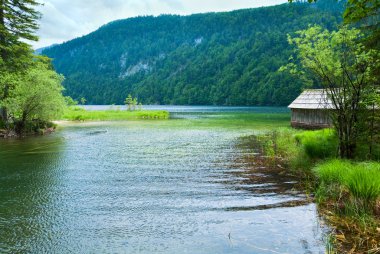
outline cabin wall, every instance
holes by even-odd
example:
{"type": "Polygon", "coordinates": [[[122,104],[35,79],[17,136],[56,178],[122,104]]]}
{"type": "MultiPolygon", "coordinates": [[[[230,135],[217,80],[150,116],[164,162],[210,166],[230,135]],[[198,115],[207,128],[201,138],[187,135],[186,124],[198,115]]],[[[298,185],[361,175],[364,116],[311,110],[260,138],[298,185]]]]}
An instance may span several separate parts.
{"type": "Polygon", "coordinates": [[[329,115],[329,114],[328,110],[316,109],[292,109],[291,126],[297,128],[312,129],[316,129],[327,128],[332,126],[332,121],[329,115]]]}

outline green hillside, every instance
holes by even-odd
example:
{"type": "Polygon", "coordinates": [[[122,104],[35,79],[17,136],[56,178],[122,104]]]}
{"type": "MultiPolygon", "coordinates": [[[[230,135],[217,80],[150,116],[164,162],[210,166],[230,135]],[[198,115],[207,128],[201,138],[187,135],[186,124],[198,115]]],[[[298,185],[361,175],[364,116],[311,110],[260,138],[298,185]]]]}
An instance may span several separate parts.
{"type": "Polygon", "coordinates": [[[277,6],[218,13],[199,14],[188,16],[164,15],[156,17],[148,16],[115,21],[103,26],[93,33],[62,44],[45,49],[42,53],[54,59],[53,63],[58,72],[64,74],[66,78],[64,84],[67,94],[76,99],[85,97],[90,104],[122,104],[128,94],[136,96],[145,104],[260,105],[286,105],[298,95],[303,83],[287,74],[277,72],[278,68],[287,63],[292,50],[287,41],[287,34],[291,34],[298,30],[306,28],[310,24],[319,24],[333,30],[341,21],[342,7],[333,0],[322,0],[315,4],[285,4],[277,6]]]}

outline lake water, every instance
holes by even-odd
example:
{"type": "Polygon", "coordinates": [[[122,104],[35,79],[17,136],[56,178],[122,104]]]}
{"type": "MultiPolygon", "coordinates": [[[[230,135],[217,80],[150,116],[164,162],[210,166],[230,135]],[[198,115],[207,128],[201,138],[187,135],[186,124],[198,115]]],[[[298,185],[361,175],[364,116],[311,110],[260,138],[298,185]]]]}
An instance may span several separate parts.
{"type": "MultiPolygon", "coordinates": [[[[206,115],[214,114],[221,115],[219,114],[232,113],[287,113],[291,111],[285,107],[264,107],[232,106],[189,106],[167,105],[143,105],[142,108],[144,110],[165,110],[171,113],[171,118],[195,118],[206,115]]],[[[82,107],[89,111],[104,110],[126,110],[128,106],[124,105],[86,105],[82,107]]]]}
{"type": "MultiPolygon", "coordinates": [[[[292,190],[292,181],[271,176],[261,169],[256,173],[268,178],[268,182],[257,182],[247,181],[255,165],[240,159],[254,151],[236,146],[240,136],[255,132],[247,127],[230,129],[210,125],[200,128],[195,125],[171,127],[171,122],[186,121],[179,119],[163,121],[116,122],[101,122],[66,124],[52,135],[21,140],[0,140],[0,253],[293,253],[324,253],[323,228],[320,224],[314,204],[305,202],[297,206],[288,206],[289,201],[305,201],[305,195],[292,190]]],[[[239,112],[229,108],[218,110],[212,106],[213,117],[223,117],[223,112],[239,112]]],[[[191,107],[184,113],[195,116],[202,113],[191,107]]],[[[267,114],[287,109],[255,109],[267,114]]]]}

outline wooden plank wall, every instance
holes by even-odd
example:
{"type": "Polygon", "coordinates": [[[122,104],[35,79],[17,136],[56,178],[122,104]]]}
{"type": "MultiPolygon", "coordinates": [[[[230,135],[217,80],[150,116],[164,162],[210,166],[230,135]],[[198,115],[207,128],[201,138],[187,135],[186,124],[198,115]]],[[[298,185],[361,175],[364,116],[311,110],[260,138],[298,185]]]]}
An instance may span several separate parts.
{"type": "Polygon", "coordinates": [[[296,125],[299,124],[303,126],[307,126],[308,125],[318,127],[325,127],[330,126],[332,125],[332,121],[330,117],[329,118],[328,110],[308,109],[292,109],[292,118],[291,116],[292,125],[296,125]]]}

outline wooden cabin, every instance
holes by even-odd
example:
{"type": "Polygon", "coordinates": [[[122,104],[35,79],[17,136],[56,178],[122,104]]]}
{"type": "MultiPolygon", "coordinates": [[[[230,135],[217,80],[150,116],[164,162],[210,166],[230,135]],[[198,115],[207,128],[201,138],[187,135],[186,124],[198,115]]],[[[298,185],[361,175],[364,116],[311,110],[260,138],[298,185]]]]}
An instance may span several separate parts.
{"type": "Polygon", "coordinates": [[[332,126],[332,119],[330,118],[329,111],[333,109],[333,105],[331,101],[328,97],[326,91],[322,89],[310,89],[306,90],[300,95],[287,107],[291,109],[291,126],[295,128],[312,129],[316,129],[327,128],[332,126]]]}

